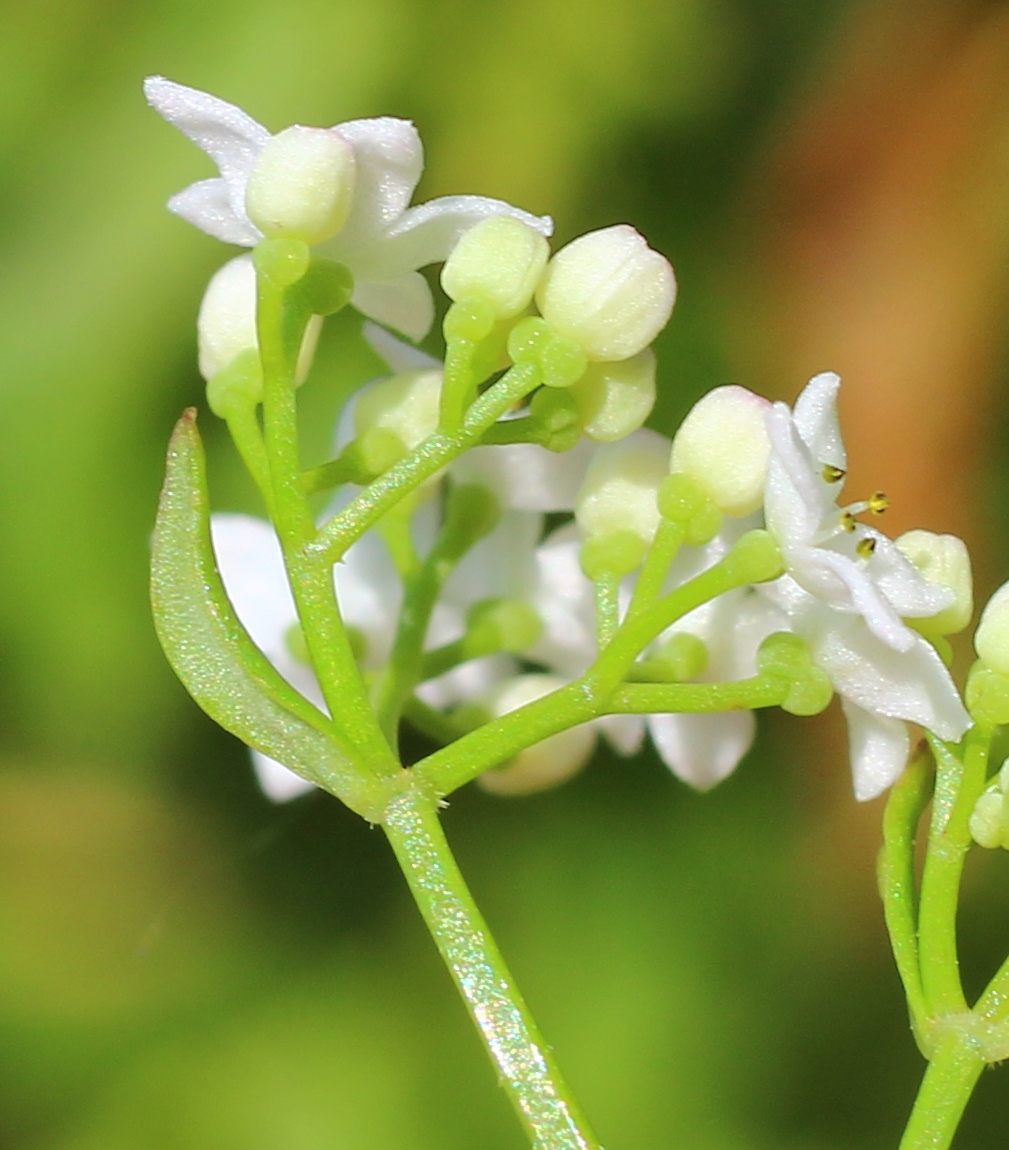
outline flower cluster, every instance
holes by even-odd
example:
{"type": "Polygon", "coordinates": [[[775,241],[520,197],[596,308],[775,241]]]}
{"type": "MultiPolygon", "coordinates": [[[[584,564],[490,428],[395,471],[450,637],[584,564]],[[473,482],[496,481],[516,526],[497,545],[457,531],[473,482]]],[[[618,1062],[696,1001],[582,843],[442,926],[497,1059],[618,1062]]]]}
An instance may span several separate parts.
{"type": "MultiPolygon", "coordinates": [[[[627,224],[591,232],[550,255],[551,220],[481,196],[451,196],[410,208],[423,159],[413,125],[389,117],[271,133],[230,104],[158,77],[145,85],[149,102],[215,160],[221,175],[193,185],[170,200],[170,209],[213,236],[248,248],[287,240],[339,265],[350,277],[349,299],[364,315],[415,340],[427,334],[435,313],[430,288],[417,269],[443,261],[441,283],[451,303],[444,325],[446,356],[441,364],[371,324],[368,336],[393,372],[352,397],[337,432],[334,461],[311,490],[338,489],[318,521],[321,538],[356,507],[354,493],[429,458],[434,442],[463,434],[498,388],[517,387],[503,407],[461,448],[390,502],[371,533],[360,533],[333,558],[339,609],[370,692],[444,742],[614,665],[618,684],[730,684],[761,680],[776,651],[805,651],[808,698],[790,709],[809,714],[838,694],[848,723],[856,797],[868,800],[891,785],[908,762],[910,722],[953,742],[972,724],[943,659],[944,636],[965,626],[972,612],[969,563],[960,540],[916,531],[894,542],[857,518],[884,510],[884,497],[838,506],[847,463],[837,418],[838,376],[826,372],[810,381],[791,409],[734,386],[715,389],[696,405],[672,440],[642,427],[655,401],[655,360],[650,345],[670,316],[677,288],[670,264],[627,224]],[[389,667],[414,643],[418,670],[405,692],[389,667]],[[629,634],[641,645],[620,662],[629,634]],[[711,581],[735,563],[724,587],[711,581]]],[[[730,774],[748,749],[756,731],[752,709],[701,701],[684,713],[602,707],[591,722],[552,735],[481,778],[488,790],[514,794],[556,783],[582,767],[601,733],[621,755],[637,751],[648,732],[661,758],[685,781],[705,789],[730,774]]],[[[241,515],[217,515],[212,535],[224,586],[249,635],[290,684],[324,711],[278,538],[268,522],[241,515]]],[[[247,254],[227,263],[210,282],[199,317],[201,370],[217,396],[236,364],[258,356],[257,267],[247,254]]],[[[312,785],[260,751],[254,754],[261,783],[277,799],[312,785]]],[[[305,378],[321,319],[303,327],[295,383],[305,378]]],[[[255,461],[254,416],[242,454],[255,461]]],[[[245,393],[253,410],[263,391],[245,393]]]]}

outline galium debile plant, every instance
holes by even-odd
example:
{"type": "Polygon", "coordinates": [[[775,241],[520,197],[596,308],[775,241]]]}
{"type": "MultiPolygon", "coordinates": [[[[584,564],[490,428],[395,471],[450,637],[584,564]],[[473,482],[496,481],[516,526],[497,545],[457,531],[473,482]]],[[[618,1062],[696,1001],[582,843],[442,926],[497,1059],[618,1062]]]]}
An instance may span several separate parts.
{"type": "Polygon", "coordinates": [[[320,787],[384,830],[532,1145],[540,1150],[588,1150],[599,1145],[519,994],[449,850],[438,816],[445,797],[471,780],[498,794],[522,794],[558,784],[586,765],[600,736],[626,756],[650,739],[675,776],[703,790],[730,775],[753,743],[758,708],[813,716],[839,695],[848,725],[855,797],[869,800],[890,788],[879,872],[885,913],[917,1043],[930,1064],[901,1145],[906,1150],[947,1147],[982,1067],[1009,1055],[1009,960],[971,1007],[959,983],[955,920],[962,865],[970,846],[1009,847],[1008,769],[990,770],[992,736],[1009,721],[1009,590],[999,591],[982,614],[964,701],[948,669],[951,635],[972,617],[970,561],[960,540],[916,530],[893,542],[861,517],[885,511],[884,495],[839,505],[847,464],[837,416],[838,375],[816,375],[790,408],[733,385],[714,389],[694,407],[671,441],[644,426],[657,393],[653,341],[670,317],[677,288],[670,264],[627,224],[590,232],[550,255],[551,220],[481,196],[453,196],[410,207],[423,162],[413,125],[388,117],[270,133],[235,106],[156,76],[145,83],[148,102],[210,155],[220,172],[171,198],[169,208],[210,235],[248,249],[212,277],[198,315],[199,363],[212,413],[224,419],[262,499],[265,516],[211,515],[195,409],[185,412],[173,435],[153,545],[152,594],[158,632],[170,662],[198,704],[249,746],[261,787],[277,801],[320,787]],[[365,332],[390,372],[349,399],[328,462],[306,468],[298,441],[297,403],[324,317],[350,305],[370,319],[365,332]],[[434,323],[433,293],[419,269],[437,263],[448,299],[443,363],[414,348],[434,323]],[[401,762],[398,736],[410,723],[439,747],[417,763],[401,762]],[[921,876],[913,858],[919,821],[932,800],[921,876]],[[915,745],[908,724],[923,728],[927,741],[915,745]]]}

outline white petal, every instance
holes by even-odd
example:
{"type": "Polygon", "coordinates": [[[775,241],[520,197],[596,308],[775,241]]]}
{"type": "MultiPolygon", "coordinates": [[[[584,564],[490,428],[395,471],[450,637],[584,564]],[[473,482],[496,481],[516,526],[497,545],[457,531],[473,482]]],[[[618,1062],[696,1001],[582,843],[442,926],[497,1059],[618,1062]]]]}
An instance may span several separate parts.
{"type": "Polygon", "coordinates": [[[378,281],[356,278],[351,302],[363,314],[402,333],[415,340],[421,340],[430,329],[434,319],[434,305],[430,287],[424,277],[417,272],[411,271],[396,278],[378,281]]]}
{"type": "Polygon", "coordinates": [[[442,369],[443,365],[438,359],[399,339],[380,326],[370,321],[363,325],[362,334],[377,355],[386,363],[393,373],[403,373],[422,370],[442,369]]]}
{"type": "Polygon", "coordinates": [[[505,511],[492,532],[477,544],[461,561],[445,585],[443,599],[463,612],[471,605],[481,600],[502,597],[531,600],[536,576],[536,562],[535,549],[543,530],[542,514],[520,511],[505,511]]]}
{"type": "Polygon", "coordinates": [[[893,541],[877,532],[866,529],[865,535],[875,539],[875,548],[868,564],[871,575],[875,583],[900,615],[911,618],[931,617],[952,604],[955,597],[954,592],[938,583],[930,581],[905,557],[893,541]]]}
{"type": "Polygon", "coordinates": [[[626,757],[636,754],[641,749],[646,733],[645,716],[633,714],[616,714],[602,717],[596,721],[604,735],[617,753],[626,757]]]}
{"type": "Polygon", "coordinates": [[[701,790],[709,789],[732,773],[752,744],[756,731],[756,720],[751,710],[711,714],[660,714],[648,716],[648,727],[660,757],[680,779],[701,790]]]}
{"type": "Polygon", "coordinates": [[[866,801],[876,797],[894,783],[906,766],[910,748],[910,740],[906,723],[871,713],[842,698],[842,706],[847,720],[851,763],[855,796],[858,801],[866,801]]]}
{"type": "Polygon", "coordinates": [[[505,215],[519,220],[544,236],[552,235],[553,223],[550,217],[538,217],[497,199],[471,195],[459,195],[439,198],[407,210],[385,232],[380,253],[381,267],[388,275],[424,267],[445,260],[463,234],[481,220],[495,216],[505,215]]]}
{"type": "Polygon", "coordinates": [[[585,671],[596,657],[594,589],[581,569],[579,559],[581,540],[577,527],[570,524],[552,533],[536,552],[538,576],[534,605],[543,623],[544,631],[540,639],[528,652],[529,658],[546,666],[568,678],[575,678],[585,671]]]}
{"type": "Polygon", "coordinates": [[[837,410],[837,398],[841,380],[834,372],[823,372],[812,378],[800,394],[792,408],[796,426],[802,439],[809,449],[815,462],[836,467],[843,471],[847,469],[847,459],[840,428],[837,410]]]}
{"type": "Polygon", "coordinates": [[[334,126],[334,130],[354,147],[356,171],[355,195],[350,214],[342,232],[327,249],[339,260],[341,251],[366,243],[399,218],[408,206],[423,169],[423,150],[419,134],[411,122],[391,117],[379,117],[345,122],[334,126]]]}
{"type": "MultiPolygon", "coordinates": [[[[180,130],[215,161],[227,186],[232,211],[236,220],[245,220],[244,197],[247,180],[259,152],[271,135],[267,130],[240,109],[207,93],[180,85],[159,76],[146,78],[144,89],[147,100],[162,116],[180,130]]],[[[205,225],[194,220],[200,228],[205,225]]]]}
{"type": "Polygon", "coordinates": [[[868,566],[830,549],[810,547],[802,549],[800,560],[790,564],[790,573],[800,585],[821,599],[828,607],[845,612],[852,612],[862,616],[870,630],[881,640],[896,651],[907,651],[915,644],[917,636],[903,621],[872,578],[868,566]]]}
{"type": "Polygon", "coordinates": [[[895,650],[875,635],[856,617],[845,617],[823,607],[816,618],[820,633],[811,639],[815,662],[826,671],[838,693],[859,706],[880,716],[916,722],[945,740],[958,741],[971,724],[949,672],[932,646],[917,635],[910,650],[902,652],[895,650]]]}
{"type": "Polygon", "coordinates": [[[214,514],[211,519],[211,534],[218,566],[225,589],[240,620],[257,646],[274,662],[285,657],[285,635],[298,618],[285,571],[280,544],[272,527],[266,522],[251,516],[236,514],[214,514]]]}
{"type": "Polygon", "coordinates": [[[263,237],[256,227],[249,221],[244,212],[237,214],[233,208],[228,186],[222,178],[213,178],[195,183],[169,199],[168,209],[206,233],[224,242],[244,246],[253,246],[263,237]]]}
{"type": "Polygon", "coordinates": [[[446,709],[455,705],[485,698],[518,673],[518,663],[506,655],[493,655],[467,662],[438,677],[420,685],[416,693],[421,700],[438,709],[446,709]]]}
{"type": "Polygon", "coordinates": [[[300,796],[314,789],[315,785],[290,770],[282,764],[255,750],[250,750],[252,762],[259,786],[266,796],[275,802],[284,802],[300,796]]]}
{"type": "Polygon", "coordinates": [[[536,444],[521,444],[478,447],[464,454],[452,466],[452,475],[459,482],[483,484],[493,492],[503,506],[520,510],[550,512],[571,511],[595,447],[589,440],[580,440],[571,450],[562,453],[552,452],[536,444]]]}
{"type": "Polygon", "coordinates": [[[804,546],[810,543],[820,531],[825,515],[829,514],[833,499],[799,435],[786,404],[775,403],[767,414],[767,426],[772,449],[765,494],[765,513],[769,530],[784,547],[804,546]]]}
{"type": "Polygon", "coordinates": [[[377,669],[387,661],[394,636],[402,597],[402,586],[383,542],[373,533],[367,533],[349,549],[343,561],[334,568],[334,576],[342,617],[347,625],[356,629],[364,635],[368,646],[363,664],[371,669],[377,669]]]}

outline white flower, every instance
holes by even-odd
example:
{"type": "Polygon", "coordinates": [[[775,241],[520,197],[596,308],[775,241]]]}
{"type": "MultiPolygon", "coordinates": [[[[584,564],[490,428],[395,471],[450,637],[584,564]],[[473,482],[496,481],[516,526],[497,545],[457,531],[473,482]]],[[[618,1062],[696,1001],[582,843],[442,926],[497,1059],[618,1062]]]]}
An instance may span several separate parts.
{"type": "Polygon", "coordinates": [[[874,635],[896,651],[911,651],[918,638],[902,619],[934,616],[953,602],[953,594],[922,575],[886,536],[854,520],[854,515],[872,508],[873,501],[838,508],[837,497],[845,476],[846,456],[837,420],[836,403],[840,378],[831,372],[815,376],[800,395],[792,411],[783,403],[775,403],[766,416],[771,449],[765,498],[766,526],[780,546],[787,573],[800,587],[838,612],[861,616],[874,635]]]}
{"type": "MultiPolygon", "coordinates": [[[[419,134],[407,120],[381,117],[346,122],[329,129],[353,150],[352,192],[349,210],[341,221],[342,209],[325,217],[343,225],[319,250],[348,267],[354,278],[353,304],[364,313],[418,340],[429,330],[434,315],[431,291],[417,269],[445,259],[461,236],[482,219],[502,215],[516,218],[547,237],[553,228],[549,217],[535,217],[498,200],[477,196],[446,196],[412,208],[408,206],[424,165],[419,134]]],[[[264,149],[274,136],[239,108],[212,96],[156,76],[145,80],[145,93],[150,105],[214,159],[221,176],[195,183],[169,200],[169,209],[223,242],[252,247],[263,238],[263,233],[249,217],[246,195],[264,149]]]]}
{"type": "Polygon", "coordinates": [[[840,378],[829,372],[812,378],[791,411],[783,404],[775,404],[767,416],[771,448],[765,504],[766,525],[781,547],[787,575],[760,590],[788,616],[790,628],[809,643],[814,661],[826,672],[841,700],[848,723],[851,761],[856,798],[872,799],[893,783],[906,766],[910,738],[905,721],[917,722],[945,740],[959,740],[971,723],[947,669],[933,647],[903,622],[904,617],[931,617],[952,605],[954,593],[924,577],[885,535],[854,521],[854,515],[871,508],[867,503],[840,509],[835,499],[844,477],[846,458],[835,409],[840,378]]]}

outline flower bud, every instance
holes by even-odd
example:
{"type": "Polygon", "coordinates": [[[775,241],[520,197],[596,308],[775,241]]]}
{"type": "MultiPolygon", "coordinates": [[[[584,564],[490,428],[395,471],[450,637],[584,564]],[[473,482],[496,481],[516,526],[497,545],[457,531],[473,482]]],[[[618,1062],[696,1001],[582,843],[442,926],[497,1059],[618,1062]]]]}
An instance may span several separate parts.
{"type": "Polygon", "coordinates": [[[609,442],[621,439],[641,427],[655,404],[655,355],[649,348],[624,361],[593,363],[571,389],[584,433],[590,438],[600,442],[609,442]]]}
{"type": "Polygon", "coordinates": [[[452,300],[479,299],[490,303],[497,320],[514,318],[528,307],[549,258],[549,245],[543,236],[518,219],[501,215],[482,220],[464,234],[451,252],[441,274],[441,285],[452,300]]]}
{"type": "MultiPolygon", "coordinates": [[[[243,352],[259,350],[256,323],[257,297],[256,274],[251,255],[245,255],[229,261],[210,280],[200,307],[197,322],[200,372],[208,381],[229,366],[243,352]]],[[[296,376],[297,384],[303,382],[311,365],[322,324],[321,316],[313,316],[309,319],[299,354],[296,376]]]]}
{"type": "Polygon", "coordinates": [[[658,487],[667,474],[669,441],[657,433],[642,429],[615,443],[607,444],[597,450],[576,498],[575,515],[582,532],[589,537],[605,537],[632,533],[648,544],[653,539],[660,521],[657,499],[658,487]]]}
{"type": "Polygon", "coordinates": [[[969,820],[969,829],[972,837],[981,846],[990,849],[1001,847],[1009,850],[1009,811],[1006,807],[1006,793],[1009,788],[1009,759],[1003,765],[993,783],[979,796],[969,820]]]}
{"type": "Polygon", "coordinates": [[[727,515],[741,517],[752,513],[762,506],[770,452],[770,443],[765,421],[765,413],[771,406],[769,401],[737,385],[726,385],[710,391],[695,404],[674,436],[670,464],[672,473],[686,475],[698,481],[721,511],[727,515]]]}
{"type": "Polygon", "coordinates": [[[967,626],[973,613],[973,597],[971,563],[965,543],[958,537],[948,534],[940,535],[924,530],[912,530],[895,539],[896,546],[904,556],[927,580],[951,591],[955,597],[953,603],[934,616],[918,620],[937,635],[957,634],[967,626]]]}
{"type": "Polygon", "coordinates": [[[558,334],[580,344],[591,361],[625,360],[637,354],[650,344],[669,319],[676,294],[676,283],[670,263],[661,255],[649,248],[643,237],[629,225],[617,225],[581,236],[559,251],[550,262],[535,296],[543,317],[558,334]]]}
{"type": "Polygon", "coordinates": [[[1002,676],[1009,676],[1009,583],[1005,583],[994,593],[983,610],[974,638],[974,647],[979,657],[988,668],[1002,676]]]}
{"type": "MultiPolygon", "coordinates": [[[[596,732],[590,725],[581,725],[552,736],[520,752],[506,766],[486,772],[478,778],[481,787],[494,794],[518,796],[537,792],[562,783],[582,769],[590,758],[596,742],[596,732]]],[[[530,674],[517,677],[505,683],[492,700],[493,713],[499,717],[540,698],[565,685],[565,679],[549,674],[530,674]]]]}
{"type": "Polygon", "coordinates": [[[295,125],[270,138],[259,153],[248,180],[245,203],[248,218],[269,238],[284,236],[299,239],[310,245],[321,243],[338,233],[346,221],[351,205],[355,180],[355,158],[352,146],[335,131],[295,125]]]}
{"type": "Polygon", "coordinates": [[[442,378],[442,373],[436,369],[400,374],[381,381],[359,394],[354,409],[355,433],[364,467],[375,474],[381,474],[434,432],[438,425],[442,378]]]}

